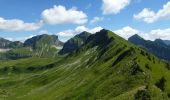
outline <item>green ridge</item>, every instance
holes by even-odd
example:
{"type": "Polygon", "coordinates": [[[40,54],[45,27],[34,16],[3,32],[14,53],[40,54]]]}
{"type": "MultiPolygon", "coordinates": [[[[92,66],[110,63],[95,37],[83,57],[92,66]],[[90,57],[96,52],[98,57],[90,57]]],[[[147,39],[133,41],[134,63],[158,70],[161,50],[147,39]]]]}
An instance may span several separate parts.
{"type": "Polygon", "coordinates": [[[82,46],[66,56],[62,56],[54,59],[46,58],[33,58],[7,61],[0,64],[0,99],[11,100],[169,100],[170,92],[170,67],[168,63],[162,61],[153,55],[138,47],[121,38],[110,31],[106,30],[102,30],[94,34],[90,35],[82,46]],[[31,70],[27,71],[31,67],[36,70],[31,70]],[[16,66],[20,71],[17,70],[13,67],[16,66]]]}

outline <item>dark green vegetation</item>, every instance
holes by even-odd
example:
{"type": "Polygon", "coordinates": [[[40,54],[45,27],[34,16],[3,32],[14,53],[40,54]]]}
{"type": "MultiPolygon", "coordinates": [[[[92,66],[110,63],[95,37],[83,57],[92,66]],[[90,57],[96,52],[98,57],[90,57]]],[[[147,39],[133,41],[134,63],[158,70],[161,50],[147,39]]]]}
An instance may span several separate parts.
{"type": "Polygon", "coordinates": [[[116,35],[110,31],[106,30],[102,30],[94,34],[90,35],[84,43],[77,49],[65,56],[59,56],[56,58],[41,58],[33,57],[24,59],[16,60],[3,61],[0,65],[0,99],[4,100],[170,100],[170,75],[169,64],[162,61],[153,55],[127,41],[116,35]]]}
{"type": "Polygon", "coordinates": [[[69,40],[64,44],[63,49],[58,53],[62,54],[66,54],[72,52],[77,49],[81,47],[87,39],[89,35],[90,37],[91,34],[87,32],[83,32],[79,34],[69,40]]]}
{"type": "Polygon", "coordinates": [[[153,54],[162,59],[169,60],[170,62],[170,44],[169,44],[170,42],[167,40],[156,39],[155,41],[145,40],[139,36],[137,35],[133,35],[135,36],[130,37],[128,40],[136,45],[137,45],[143,48],[149,52],[153,54]]]}

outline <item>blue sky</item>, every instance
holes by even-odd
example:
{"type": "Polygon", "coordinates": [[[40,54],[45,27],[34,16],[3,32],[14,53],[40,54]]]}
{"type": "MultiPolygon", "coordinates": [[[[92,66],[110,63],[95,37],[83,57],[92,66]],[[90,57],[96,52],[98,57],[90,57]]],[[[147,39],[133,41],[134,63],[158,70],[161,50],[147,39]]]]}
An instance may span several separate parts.
{"type": "Polygon", "coordinates": [[[60,39],[64,41],[68,40],[68,39],[82,31],[85,30],[93,33],[100,30],[101,28],[105,28],[111,30],[115,32],[122,37],[126,38],[134,34],[138,34],[144,37],[144,38],[152,40],[157,38],[168,39],[170,40],[170,23],[169,25],[170,19],[170,4],[169,0],[121,0],[62,0],[0,0],[0,37],[2,37],[13,40],[20,40],[22,41],[32,36],[46,33],[49,34],[54,34],[59,35],[60,39]],[[64,8],[65,13],[60,13],[60,9],[62,12],[64,8]]]}

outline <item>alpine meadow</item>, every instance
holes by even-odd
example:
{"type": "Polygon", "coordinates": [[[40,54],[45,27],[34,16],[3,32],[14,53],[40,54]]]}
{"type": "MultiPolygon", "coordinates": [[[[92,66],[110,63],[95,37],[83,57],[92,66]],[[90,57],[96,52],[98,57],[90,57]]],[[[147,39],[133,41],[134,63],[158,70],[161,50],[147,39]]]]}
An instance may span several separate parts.
{"type": "Polygon", "coordinates": [[[170,100],[170,27],[169,23],[170,19],[170,0],[159,0],[155,2],[154,0],[80,0],[0,0],[0,100],[170,100]]]}

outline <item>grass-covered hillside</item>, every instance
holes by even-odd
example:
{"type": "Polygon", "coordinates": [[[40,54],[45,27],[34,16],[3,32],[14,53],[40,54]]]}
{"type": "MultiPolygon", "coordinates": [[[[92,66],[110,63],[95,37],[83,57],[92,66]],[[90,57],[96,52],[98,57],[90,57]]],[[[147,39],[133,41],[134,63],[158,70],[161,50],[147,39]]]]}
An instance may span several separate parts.
{"type": "Polygon", "coordinates": [[[55,57],[58,52],[58,47],[62,47],[63,45],[63,44],[58,38],[58,36],[54,35],[50,35],[45,34],[41,35],[35,36],[29,39],[28,39],[24,42],[24,46],[27,47],[31,47],[33,49],[34,53],[34,55],[38,56],[39,57],[45,56],[46,57],[55,57]]]}
{"type": "Polygon", "coordinates": [[[27,39],[24,43],[18,42],[20,41],[15,41],[13,42],[8,40],[2,39],[0,37],[0,60],[13,60],[25,58],[34,57],[42,57],[55,58],[58,54],[63,45],[63,44],[58,38],[58,36],[54,35],[50,35],[44,34],[42,35],[34,36],[34,37],[27,39]]]}
{"type": "Polygon", "coordinates": [[[79,48],[66,56],[60,56],[56,58],[29,58],[17,60],[13,60],[5,61],[1,62],[0,67],[0,100],[66,100],[170,100],[170,67],[168,63],[162,61],[156,57],[146,51],[139,48],[118,36],[110,31],[106,30],[102,30],[95,34],[89,36],[83,45],[79,48]]]}

